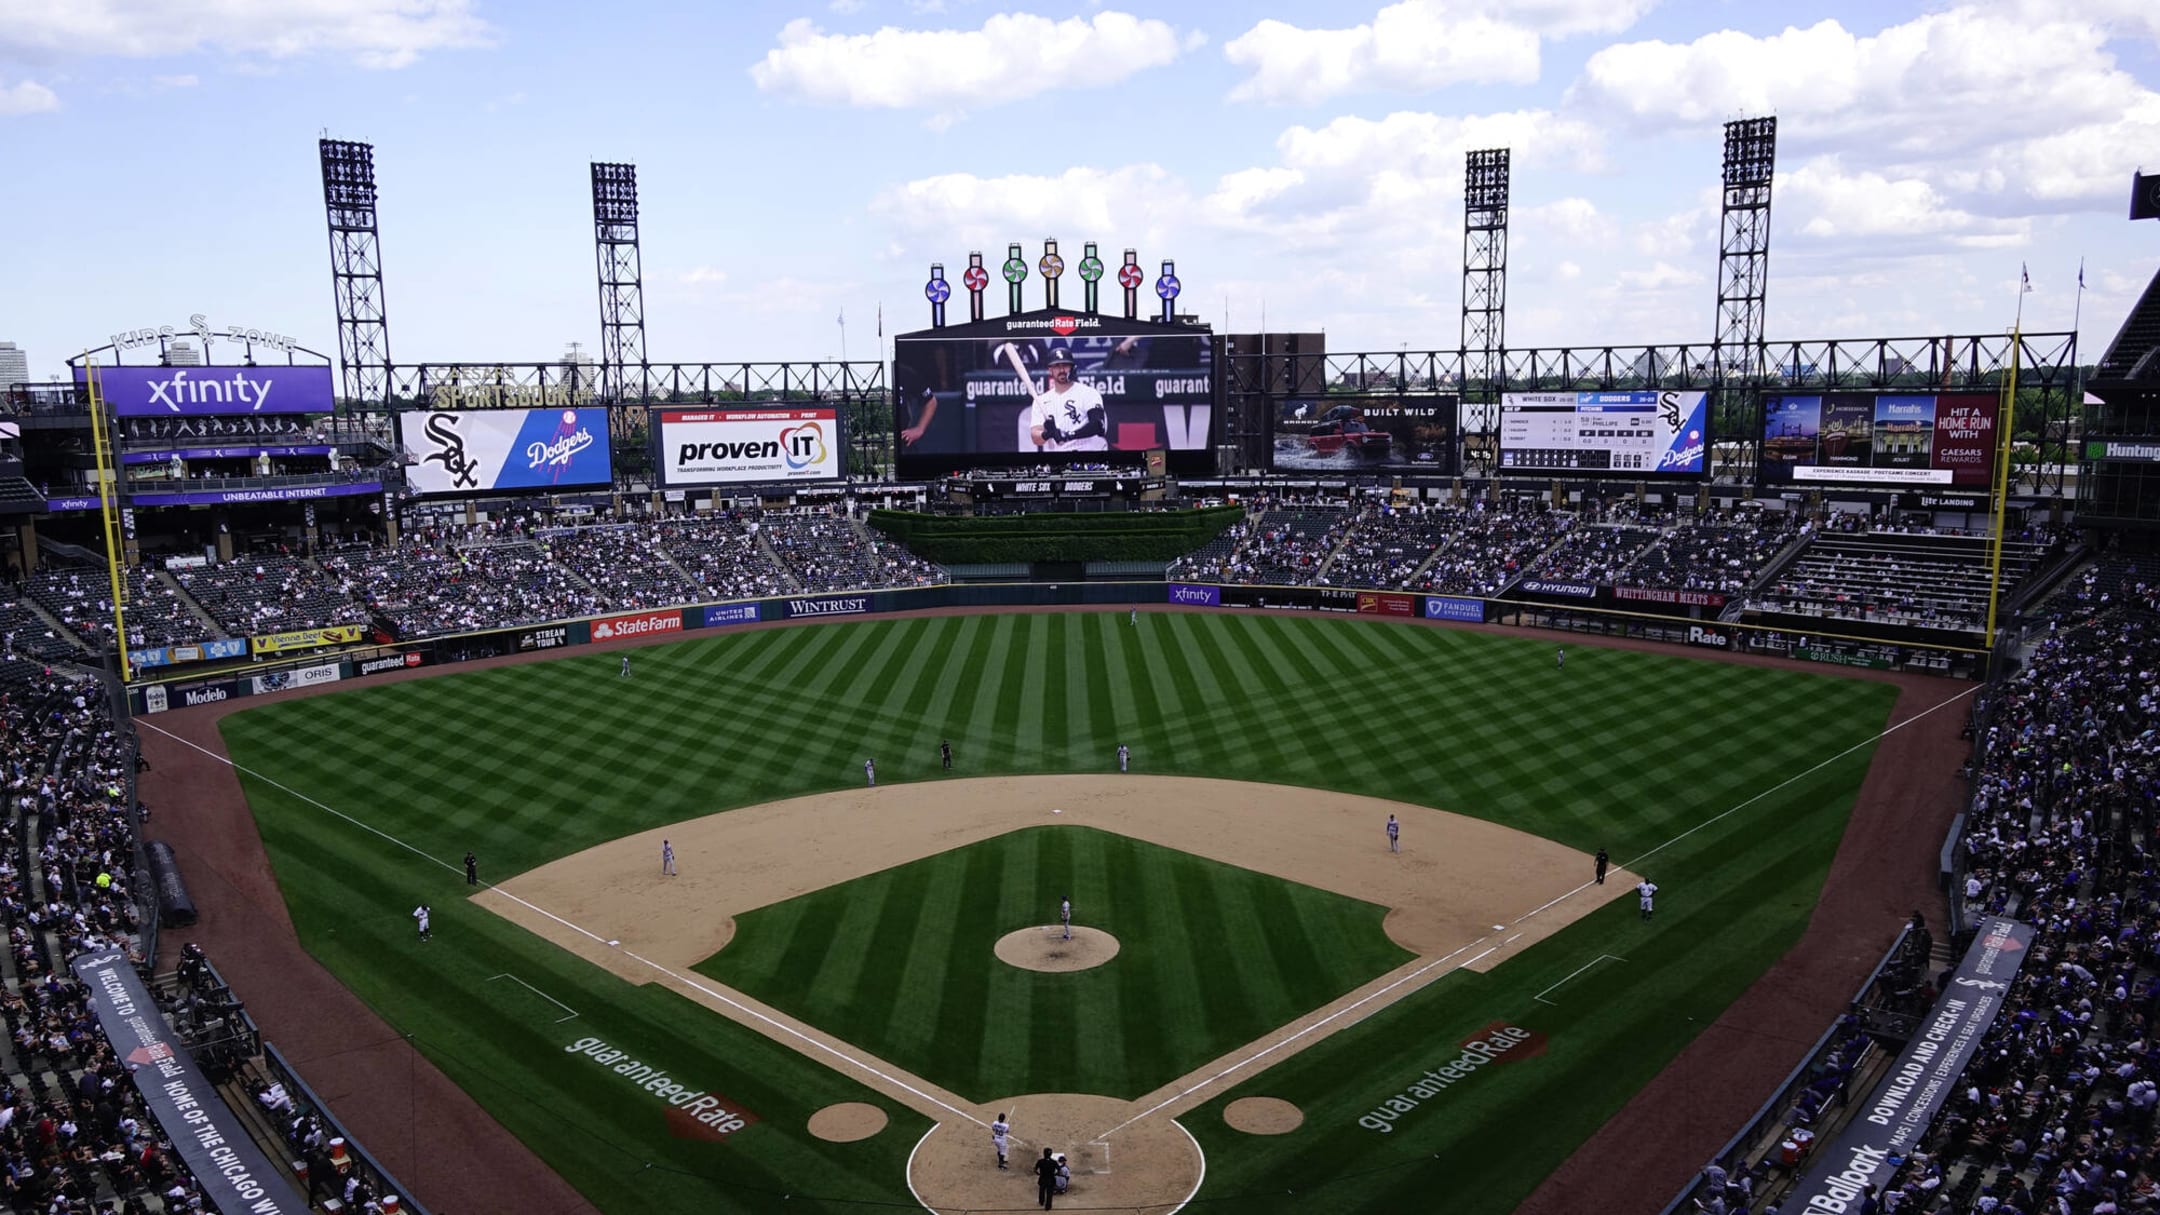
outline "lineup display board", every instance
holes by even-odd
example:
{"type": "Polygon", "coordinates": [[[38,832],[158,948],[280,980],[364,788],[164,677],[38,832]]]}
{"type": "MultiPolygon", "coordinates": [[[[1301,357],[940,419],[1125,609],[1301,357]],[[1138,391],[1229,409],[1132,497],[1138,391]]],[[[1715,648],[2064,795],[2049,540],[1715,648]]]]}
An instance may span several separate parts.
{"type": "Polygon", "coordinates": [[[1271,468],[1281,471],[1314,472],[1412,471],[1451,475],[1457,470],[1456,441],[1459,399],[1453,395],[1333,394],[1284,400],[1273,413],[1271,468]]]}
{"type": "Polygon", "coordinates": [[[1992,394],[1813,393],[1765,395],[1763,408],[1764,430],[1760,467],[1765,484],[1824,483],[1900,486],[1950,486],[1983,489],[1991,485],[1996,448],[1998,399],[1992,394]]]}
{"type": "Polygon", "coordinates": [[[656,435],[662,484],[673,487],[756,483],[837,481],[843,474],[843,451],[837,407],[803,408],[728,408],[656,411],[656,435]]]}
{"type": "Polygon", "coordinates": [[[466,411],[400,411],[397,417],[400,444],[417,459],[406,469],[409,484],[421,495],[481,494],[513,490],[555,491],[611,485],[612,472],[607,410],[603,407],[582,408],[466,411]]]}
{"type": "Polygon", "coordinates": [[[1499,468],[1505,472],[1622,473],[1653,476],[1700,476],[1707,452],[1706,395],[1703,391],[1646,390],[1611,392],[1509,393],[1502,396],[1499,468]]]}
{"type": "Polygon", "coordinates": [[[1208,453],[1212,437],[1215,390],[1211,335],[1204,331],[1087,314],[1037,312],[900,336],[895,343],[896,445],[903,477],[934,475],[965,466],[1130,462],[1142,452],[1167,448],[1174,466],[1179,452],[1208,453]],[[1109,452],[1133,453],[1122,461],[1112,461],[1109,452]]]}

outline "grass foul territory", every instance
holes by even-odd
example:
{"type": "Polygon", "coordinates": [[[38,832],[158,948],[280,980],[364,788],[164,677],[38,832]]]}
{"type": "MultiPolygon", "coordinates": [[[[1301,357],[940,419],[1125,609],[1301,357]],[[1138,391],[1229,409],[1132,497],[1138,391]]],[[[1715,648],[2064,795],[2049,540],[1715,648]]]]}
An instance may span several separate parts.
{"type": "MultiPolygon", "coordinates": [[[[1118,613],[925,618],[796,627],[699,638],[640,651],[631,680],[602,652],[335,693],[234,712],[222,726],[305,946],[606,1213],[912,1210],[907,1157],[930,1122],[875,1091],[655,983],[629,982],[469,903],[458,858],[471,848],[495,881],[624,835],[783,797],[862,787],[864,759],[875,757],[879,783],[943,780],[937,743],[952,740],[957,776],[1114,772],[1121,742],[1140,772],[1263,781],[1382,797],[1493,820],[1622,863],[1659,848],[1643,867],[1661,888],[1654,921],[1616,901],[1483,973],[1459,970],[1304,1050],[1279,1055],[1181,1119],[1207,1156],[1196,1212],[1507,1211],[1800,936],[1895,694],[1881,683],[1583,646],[1555,671],[1551,642],[1321,618],[1118,613]],[[811,1113],[840,1101],[877,1105],[891,1122],[866,1140],[830,1143],[805,1131],[811,1113]],[[1222,1107],[1245,1095],[1286,1099],[1304,1116],[1289,1134],[1251,1135],[1226,1124],[1222,1107]],[[410,910],[434,906],[433,941],[415,942],[410,910]]],[[[1021,830],[740,915],[734,940],[698,969],[976,1102],[1023,1091],[1136,1097],[1401,963],[1374,906],[1084,827],[1021,830]],[[1118,955],[1094,971],[1023,973],[984,960],[998,934],[1051,919],[1055,891],[1120,940],[1118,955]]]]}

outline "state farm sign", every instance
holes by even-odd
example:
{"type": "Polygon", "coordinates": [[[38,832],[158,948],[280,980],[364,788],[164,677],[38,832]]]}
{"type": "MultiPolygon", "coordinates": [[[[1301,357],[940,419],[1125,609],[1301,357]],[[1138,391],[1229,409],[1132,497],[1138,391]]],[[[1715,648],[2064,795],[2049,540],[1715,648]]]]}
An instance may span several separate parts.
{"type": "Polygon", "coordinates": [[[681,631],[683,624],[681,611],[639,613],[605,618],[593,622],[592,637],[595,642],[618,638],[646,636],[681,631]]]}

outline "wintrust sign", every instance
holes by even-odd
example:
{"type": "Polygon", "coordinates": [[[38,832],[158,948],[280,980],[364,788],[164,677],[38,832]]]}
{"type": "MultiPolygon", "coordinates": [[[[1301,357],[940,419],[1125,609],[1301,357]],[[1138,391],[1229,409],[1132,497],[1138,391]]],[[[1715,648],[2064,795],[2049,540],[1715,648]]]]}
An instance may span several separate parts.
{"type": "Polygon", "coordinates": [[[820,599],[788,599],[790,617],[806,617],[860,614],[870,612],[870,599],[865,596],[852,596],[840,598],[820,599]]]}
{"type": "Polygon", "coordinates": [[[639,613],[605,618],[594,621],[592,627],[592,637],[595,642],[620,638],[646,636],[679,631],[684,627],[681,611],[639,613]]]}

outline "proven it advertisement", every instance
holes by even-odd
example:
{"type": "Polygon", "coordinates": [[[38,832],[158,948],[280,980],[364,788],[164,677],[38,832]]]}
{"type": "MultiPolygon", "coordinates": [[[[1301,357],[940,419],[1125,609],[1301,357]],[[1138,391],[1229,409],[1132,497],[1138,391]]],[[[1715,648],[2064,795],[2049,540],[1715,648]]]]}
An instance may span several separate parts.
{"type": "Polygon", "coordinates": [[[1767,396],[1764,400],[1764,436],[1760,466],[1764,483],[1844,483],[1868,485],[1990,487],[1997,434],[1997,398],[1991,394],[1826,393],[1767,396]]]}
{"type": "Polygon", "coordinates": [[[582,487],[604,487],[612,482],[611,456],[605,407],[474,411],[403,411],[398,414],[400,442],[415,461],[407,466],[408,483],[422,495],[481,494],[504,490],[539,490],[546,492],[582,487]]]}
{"type": "Polygon", "coordinates": [[[659,465],[663,483],[670,486],[838,480],[843,472],[837,410],[833,407],[787,409],[662,410],[658,414],[659,465]]]}

